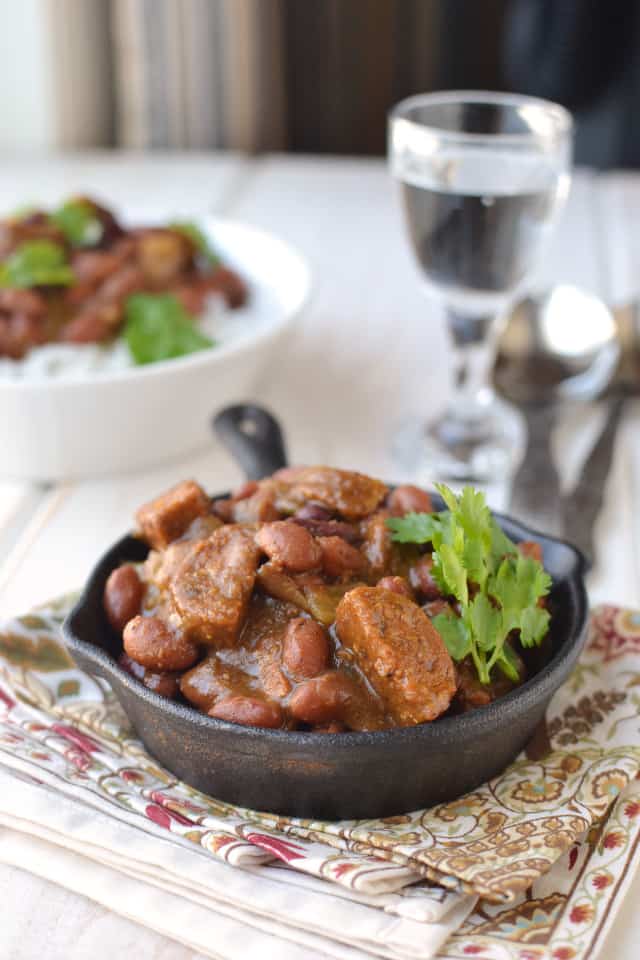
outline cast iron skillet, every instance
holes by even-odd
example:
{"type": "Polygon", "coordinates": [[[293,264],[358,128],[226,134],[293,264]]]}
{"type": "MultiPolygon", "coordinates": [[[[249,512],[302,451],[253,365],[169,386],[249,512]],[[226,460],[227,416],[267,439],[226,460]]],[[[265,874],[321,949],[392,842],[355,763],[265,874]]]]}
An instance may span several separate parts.
{"type": "MultiPolygon", "coordinates": [[[[64,637],[79,667],[108,680],[145,747],[174,775],[210,795],[246,807],[304,817],[331,819],[370,818],[398,814],[456,798],[502,771],[533,735],[551,698],[573,668],[585,639],[588,605],[583,581],[584,559],[576,549],[566,543],[534,533],[508,517],[498,517],[501,526],[514,541],[536,538],[543,546],[545,566],[552,576],[552,657],[538,673],[520,687],[486,707],[421,725],[385,731],[317,734],[245,727],[210,718],[183,703],[170,702],[145,687],[116,664],[122,643],[108,624],[102,608],[103,589],[109,573],[123,562],[144,560],[149,548],[130,534],[117,542],[97,564],[80,599],[64,624],[64,637]]],[[[264,411],[254,406],[237,406],[226,409],[215,418],[216,433],[252,479],[259,479],[285,464],[284,444],[277,423],[264,411]]]]}

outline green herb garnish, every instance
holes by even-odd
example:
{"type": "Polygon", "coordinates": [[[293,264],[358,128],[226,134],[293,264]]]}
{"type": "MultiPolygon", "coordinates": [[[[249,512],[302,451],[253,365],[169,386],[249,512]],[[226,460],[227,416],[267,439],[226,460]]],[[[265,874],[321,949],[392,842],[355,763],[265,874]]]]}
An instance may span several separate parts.
{"type": "Polygon", "coordinates": [[[192,242],[200,256],[211,266],[217,265],[220,261],[218,256],[211,246],[208,239],[205,234],[195,223],[188,221],[177,221],[169,224],[169,227],[183,234],[192,242]]]}
{"type": "Polygon", "coordinates": [[[438,614],[433,621],[453,659],[459,661],[471,655],[481,682],[487,685],[494,665],[516,683],[519,679],[516,660],[508,639],[511,631],[518,631],[521,644],[525,647],[539,645],[548,631],[549,612],[537,604],[550,590],[551,578],[534,558],[522,555],[493,519],[482,493],[467,486],[459,497],[444,485],[437,485],[448,510],[432,514],[409,513],[403,517],[387,519],[387,524],[396,543],[433,544],[433,574],[443,593],[454,596],[460,606],[460,617],[438,614]]]}
{"type": "Polygon", "coordinates": [[[169,294],[136,294],[128,298],[125,310],[126,320],[124,330],[124,336],[133,360],[140,365],[179,357],[214,346],[214,341],[200,332],[194,324],[193,318],[188,314],[177,299],[169,294]]]}
{"type": "Polygon", "coordinates": [[[73,199],[66,202],[60,207],[49,215],[49,220],[63,233],[72,247],[80,247],[93,246],[100,242],[104,229],[103,225],[90,202],[82,199],[73,199]]]}
{"type": "Polygon", "coordinates": [[[74,281],[73,272],[66,259],[65,251],[57,244],[49,240],[34,240],[18,246],[0,265],[0,286],[4,287],[27,288],[37,286],[68,286],[74,281]]]}

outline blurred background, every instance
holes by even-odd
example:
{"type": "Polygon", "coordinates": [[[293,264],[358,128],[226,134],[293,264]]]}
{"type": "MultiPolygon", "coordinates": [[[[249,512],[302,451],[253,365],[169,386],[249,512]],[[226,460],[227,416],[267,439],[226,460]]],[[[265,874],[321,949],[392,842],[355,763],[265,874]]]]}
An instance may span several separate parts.
{"type": "Polygon", "coordinates": [[[145,150],[223,148],[244,150],[347,154],[382,154],[385,149],[385,114],[392,103],[411,93],[446,88],[510,90],[547,97],[568,106],[577,116],[576,162],[602,168],[640,166],[640,126],[636,121],[640,84],[640,2],[632,0],[340,0],[0,0],[3,30],[0,39],[0,148],[5,151],[121,147],[145,150]]]}

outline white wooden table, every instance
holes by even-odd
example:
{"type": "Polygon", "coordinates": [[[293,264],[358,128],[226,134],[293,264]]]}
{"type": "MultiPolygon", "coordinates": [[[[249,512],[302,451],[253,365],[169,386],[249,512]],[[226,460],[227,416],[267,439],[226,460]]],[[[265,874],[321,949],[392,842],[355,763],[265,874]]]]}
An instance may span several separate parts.
{"type": "MultiPolygon", "coordinates": [[[[404,243],[387,173],[381,161],[277,157],[250,160],[234,155],[166,155],[87,154],[64,158],[3,160],[0,164],[0,210],[34,199],[50,202],[69,192],[94,192],[113,204],[171,208],[233,216],[277,232],[307,255],[314,274],[313,299],[288,347],[286,361],[267,373],[253,398],[270,406],[284,423],[293,460],[357,467],[396,480],[387,452],[395,423],[404,415],[444,404],[449,386],[445,335],[438,311],[425,301],[404,243]]],[[[135,507],[152,493],[184,477],[195,476],[210,490],[224,489],[240,480],[237,470],[213,440],[209,449],[186,461],[170,463],[142,475],[54,487],[3,482],[0,450],[0,616],[16,613],[81,584],[96,556],[128,527],[135,507]]],[[[0,868],[0,957],[25,960],[44,955],[50,960],[103,960],[133,948],[139,956],[169,960],[195,960],[193,953],[80,897],[16,869],[0,868]]],[[[640,176],[580,173],[538,279],[540,285],[560,280],[589,287],[614,303],[639,295],[640,239],[640,176]]],[[[604,510],[599,522],[600,561],[590,581],[591,600],[640,605],[640,407],[630,410],[620,432],[604,510]]],[[[595,407],[568,413],[555,439],[568,484],[577,472],[601,417],[595,407]]],[[[640,950],[640,917],[633,905],[640,895],[639,875],[601,956],[618,960],[636,960],[640,950]]]]}

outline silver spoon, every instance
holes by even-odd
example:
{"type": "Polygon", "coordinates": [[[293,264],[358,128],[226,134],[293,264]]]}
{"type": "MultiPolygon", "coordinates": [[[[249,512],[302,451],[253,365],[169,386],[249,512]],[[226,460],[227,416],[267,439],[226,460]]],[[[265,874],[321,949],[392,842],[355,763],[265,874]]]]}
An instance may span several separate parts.
{"type": "Polygon", "coordinates": [[[513,481],[510,510],[519,519],[552,533],[562,533],[562,502],[559,476],[551,453],[550,440],[559,405],[572,400],[595,398],[608,386],[616,370],[620,353],[614,317],[606,305],[595,295],[574,286],[559,285],[540,298],[528,298],[515,305],[509,316],[499,344],[494,379],[497,389],[521,410],[527,422],[528,434],[526,453],[513,481]]]}

